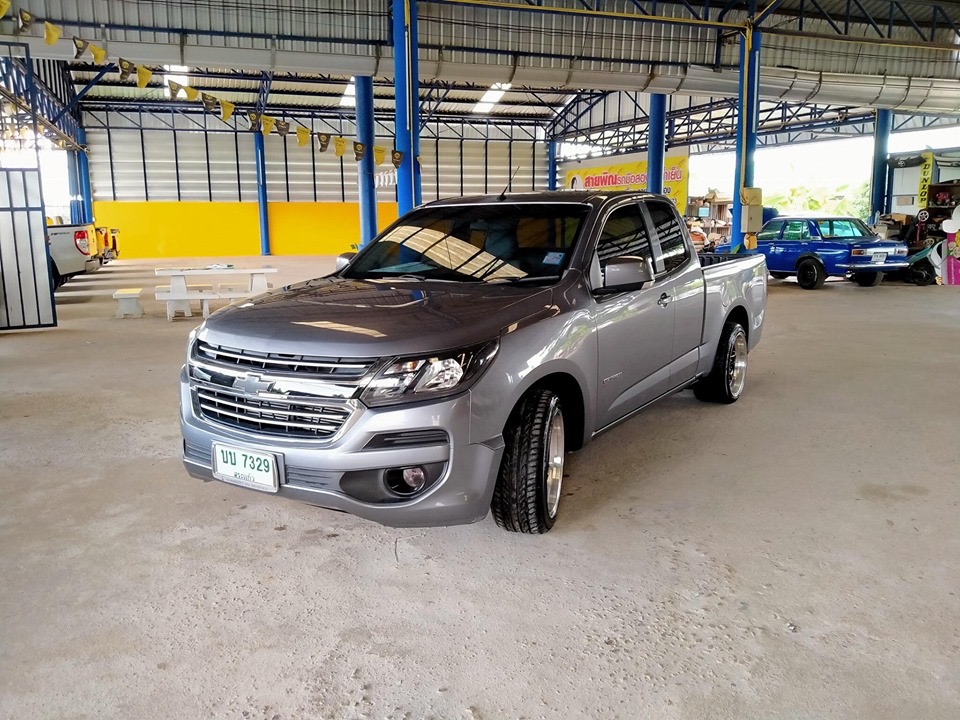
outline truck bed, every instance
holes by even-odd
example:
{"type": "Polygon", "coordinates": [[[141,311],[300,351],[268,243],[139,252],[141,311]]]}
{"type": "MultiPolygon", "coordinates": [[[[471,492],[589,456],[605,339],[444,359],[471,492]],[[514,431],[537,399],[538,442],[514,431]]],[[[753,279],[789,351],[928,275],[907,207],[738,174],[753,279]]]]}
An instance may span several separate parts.
{"type": "Polygon", "coordinates": [[[741,254],[717,253],[697,253],[702,267],[735,261],[748,257],[755,257],[756,254],[743,253],[741,254]]]}

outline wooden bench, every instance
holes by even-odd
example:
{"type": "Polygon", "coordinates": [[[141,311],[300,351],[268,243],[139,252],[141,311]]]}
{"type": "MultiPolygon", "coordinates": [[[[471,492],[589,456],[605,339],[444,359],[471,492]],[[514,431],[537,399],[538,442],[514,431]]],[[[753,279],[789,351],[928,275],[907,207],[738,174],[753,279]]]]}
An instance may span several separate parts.
{"type": "Polygon", "coordinates": [[[115,315],[118,318],[123,318],[129,315],[133,317],[141,317],[145,314],[139,299],[143,288],[122,288],[113,293],[113,299],[117,300],[117,309],[115,315]]]}
{"type": "Polygon", "coordinates": [[[168,321],[172,321],[178,312],[182,313],[185,317],[193,317],[191,302],[195,300],[200,302],[202,316],[205,318],[209,317],[209,301],[220,297],[218,293],[214,292],[211,285],[187,285],[187,293],[172,293],[169,285],[155,287],[155,300],[166,302],[167,316],[168,321]]]}

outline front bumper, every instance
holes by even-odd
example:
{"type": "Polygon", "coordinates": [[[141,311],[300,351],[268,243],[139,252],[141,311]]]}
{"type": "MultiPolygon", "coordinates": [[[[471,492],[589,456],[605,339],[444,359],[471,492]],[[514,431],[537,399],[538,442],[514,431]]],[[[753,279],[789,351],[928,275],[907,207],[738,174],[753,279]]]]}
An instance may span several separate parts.
{"type": "Polygon", "coordinates": [[[852,263],[839,264],[836,266],[849,272],[859,272],[864,271],[868,272],[885,271],[891,271],[901,269],[909,266],[909,263],[905,261],[899,261],[879,263],[862,263],[858,264],[852,263]]]}
{"type": "Polygon", "coordinates": [[[345,512],[394,527],[418,527],[461,524],[480,521],[488,512],[503,450],[501,435],[478,443],[470,443],[470,393],[432,403],[372,410],[361,407],[333,441],[315,441],[262,435],[215,423],[197,415],[186,371],[181,371],[181,424],[184,446],[184,465],[189,475],[208,481],[214,479],[212,468],[212,443],[225,443],[276,454],[280,477],[278,495],[345,512]],[[383,470],[418,465],[443,466],[440,477],[415,498],[391,497],[383,484],[383,470]],[[367,443],[380,434],[441,428],[449,435],[446,443],[370,450],[367,443]],[[382,501],[366,502],[353,496],[359,483],[380,484],[375,493],[383,496],[382,501]]]}

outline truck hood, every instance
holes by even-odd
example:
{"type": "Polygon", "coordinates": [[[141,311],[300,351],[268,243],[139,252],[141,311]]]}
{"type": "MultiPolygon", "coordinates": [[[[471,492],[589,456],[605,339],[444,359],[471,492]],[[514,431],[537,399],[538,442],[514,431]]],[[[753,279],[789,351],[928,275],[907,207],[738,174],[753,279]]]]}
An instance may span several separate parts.
{"type": "Polygon", "coordinates": [[[473,283],[452,283],[431,281],[359,280],[330,277],[306,281],[248,299],[222,309],[207,319],[199,335],[204,341],[223,346],[258,351],[336,357],[376,357],[425,353],[471,345],[497,337],[503,328],[542,313],[551,313],[552,289],[473,283]]]}

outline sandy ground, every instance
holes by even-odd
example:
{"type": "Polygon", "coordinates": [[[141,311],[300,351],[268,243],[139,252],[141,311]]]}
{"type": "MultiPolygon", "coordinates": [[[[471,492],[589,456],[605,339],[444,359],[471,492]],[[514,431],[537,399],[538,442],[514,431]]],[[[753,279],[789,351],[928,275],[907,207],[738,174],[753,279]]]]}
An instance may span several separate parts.
{"type": "MultiPolygon", "coordinates": [[[[0,335],[0,717],[9,718],[748,718],[957,718],[960,713],[960,492],[958,373],[960,366],[960,291],[889,284],[871,290],[836,281],[817,293],[773,281],[764,341],[751,356],[746,396],[735,406],[702,405],[688,393],[669,399],[569,457],[561,519],[550,534],[537,537],[506,534],[488,518],[475,526],[401,531],[235,487],[191,480],[180,467],[176,380],[187,334],[198,320],[167,323],[159,304],[147,301],[148,318],[115,320],[109,294],[116,287],[155,285],[148,262],[119,262],[61,292],[60,329],[0,335]]],[[[279,282],[320,274],[333,266],[330,258],[272,258],[279,282]]]]}

